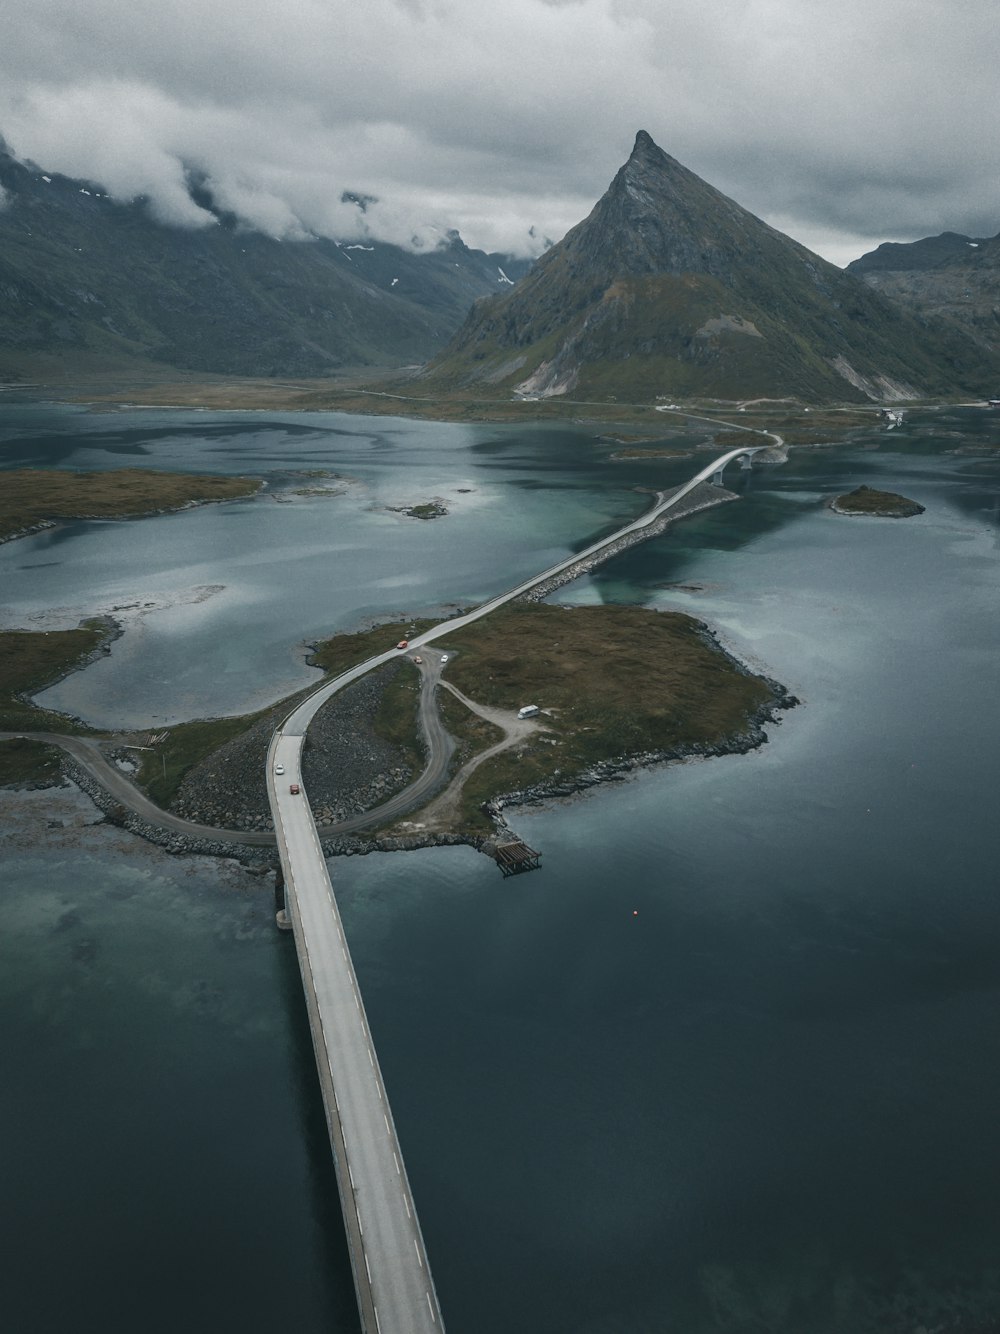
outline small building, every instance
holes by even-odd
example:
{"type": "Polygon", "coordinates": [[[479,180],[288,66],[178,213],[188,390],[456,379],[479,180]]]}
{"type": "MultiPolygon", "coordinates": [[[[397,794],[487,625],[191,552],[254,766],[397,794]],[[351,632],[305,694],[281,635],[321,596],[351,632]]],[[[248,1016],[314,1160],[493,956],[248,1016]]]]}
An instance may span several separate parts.
{"type": "Polygon", "coordinates": [[[518,711],[518,718],[522,720],[536,716],[540,713],[539,705],[529,704],[521,707],[518,711]]]}

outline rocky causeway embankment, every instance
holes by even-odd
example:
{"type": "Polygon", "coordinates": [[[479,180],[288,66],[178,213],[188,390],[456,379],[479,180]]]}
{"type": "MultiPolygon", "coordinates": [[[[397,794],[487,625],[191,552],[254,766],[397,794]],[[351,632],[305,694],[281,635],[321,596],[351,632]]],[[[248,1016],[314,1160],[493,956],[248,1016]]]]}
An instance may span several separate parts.
{"type": "Polygon", "coordinates": [[[663,532],[671,524],[681,518],[739,498],[736,494],[724,488],[706,483],[702,483],[650,525],[624,535],[592,555],[582,558],[564,570],[536,585],[516,600],[523,602],[540,602],[560,588],[601,565],[613,557],[663,532]]]}
{"type": "MultiPolygon", "coordinates": [[[[404,665],[396,661],[360,679],[335,695],[320,711],[311,723],[303,753],[302,775],[316,821],[321,829],[381,804],[412,781],[413,773],[403,749],[375,733],[375,722],[384,689],[404,665]]],[[[172,812],[194,822],[247,831],[273,830],[265,778],[267,751],[274,730],[287,710],[286,704],[262,717],[250,730],[219,748],[187,773],[171,805],[172,812]]]]}

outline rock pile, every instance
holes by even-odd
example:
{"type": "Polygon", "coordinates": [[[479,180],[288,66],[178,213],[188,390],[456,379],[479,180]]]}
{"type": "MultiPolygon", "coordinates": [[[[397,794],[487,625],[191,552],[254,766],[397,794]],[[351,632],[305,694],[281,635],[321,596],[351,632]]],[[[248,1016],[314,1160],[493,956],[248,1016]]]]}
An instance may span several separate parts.
{"type": "MultiPolygon", "coordinates": [[[[320,710],[310,727],[303,755],[303,779],[318,825],[327,826],[380,804],[411,781],[412,771],[402,748],[375,735],[374,724],[384,689],[403,665],[396,661],[348,686],[320,710]]],[[[186,773],[170,809],[193,822],[235,830],[268,831],[273,829],[265,777],[267,750],[274,729],[283,714],[283,708],[271,711],[242,736],[233,739],[186,773]]]]}
{"type": "Polygon", "coordinates": [[[303,779],[317,823],[322,826],[332,824],[380,804],[412,781],[413,773],[403,748],[375,734],[375,721],[385,688],[404,666],[399,660],[372,672],[337,694],[320,710],[310,726],[303,755],[303,779]]]}

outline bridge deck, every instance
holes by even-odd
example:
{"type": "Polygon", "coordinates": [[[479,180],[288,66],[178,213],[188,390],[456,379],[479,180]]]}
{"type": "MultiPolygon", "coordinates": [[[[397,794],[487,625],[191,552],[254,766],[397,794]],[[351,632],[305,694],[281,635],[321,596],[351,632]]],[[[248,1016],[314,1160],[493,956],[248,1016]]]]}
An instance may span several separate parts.
{"type": "Polygon", "coordinates": [[[375,1050],[327,868],[300,776],[301,736],[277,734],[270,749],[268,778],[285,881],[286,907],[293,927],[336,1168],[363,1328],[367,1334],[442,1334],[443,1322],[375,1050]],[[273,774],[276,762],[285,766],[283,776],[273,774]],[[299,794],[290,793],[292,783],[300,786],[299,794]]]}

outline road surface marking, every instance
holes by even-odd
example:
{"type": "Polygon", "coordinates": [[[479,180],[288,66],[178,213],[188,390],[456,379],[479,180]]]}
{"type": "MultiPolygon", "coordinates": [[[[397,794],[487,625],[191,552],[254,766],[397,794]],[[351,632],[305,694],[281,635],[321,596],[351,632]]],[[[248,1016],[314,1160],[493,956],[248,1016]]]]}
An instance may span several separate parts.
{"type": "Polygon", "coordinates": [[[423,1268],[423,1261],[420,1252],[419,1246],[417,1241],[414,1237],[413,1242],[416,1254],[421,1268],[423,1268]]]}
{"type": "Polygon", "coordinates": [[[430,1313],[435,1324],[437,1323],[436,1316],[429,1292],[428,1290],[425,1294],[430,1313]]]}
{"type": "Polygon", "coordinates": [[[398,1157],[393,1150],[393,1154],[397,1175],[401,1175],[400,1165],[398,1157]]]}
{"type": "Polygon", "coordinates": [[[404,1203],[408,1217],[412,1217],[410,1208],[409,1203],[405,1194],[404,1193],[403,1200],[404,1198],[404,1203]]]}

